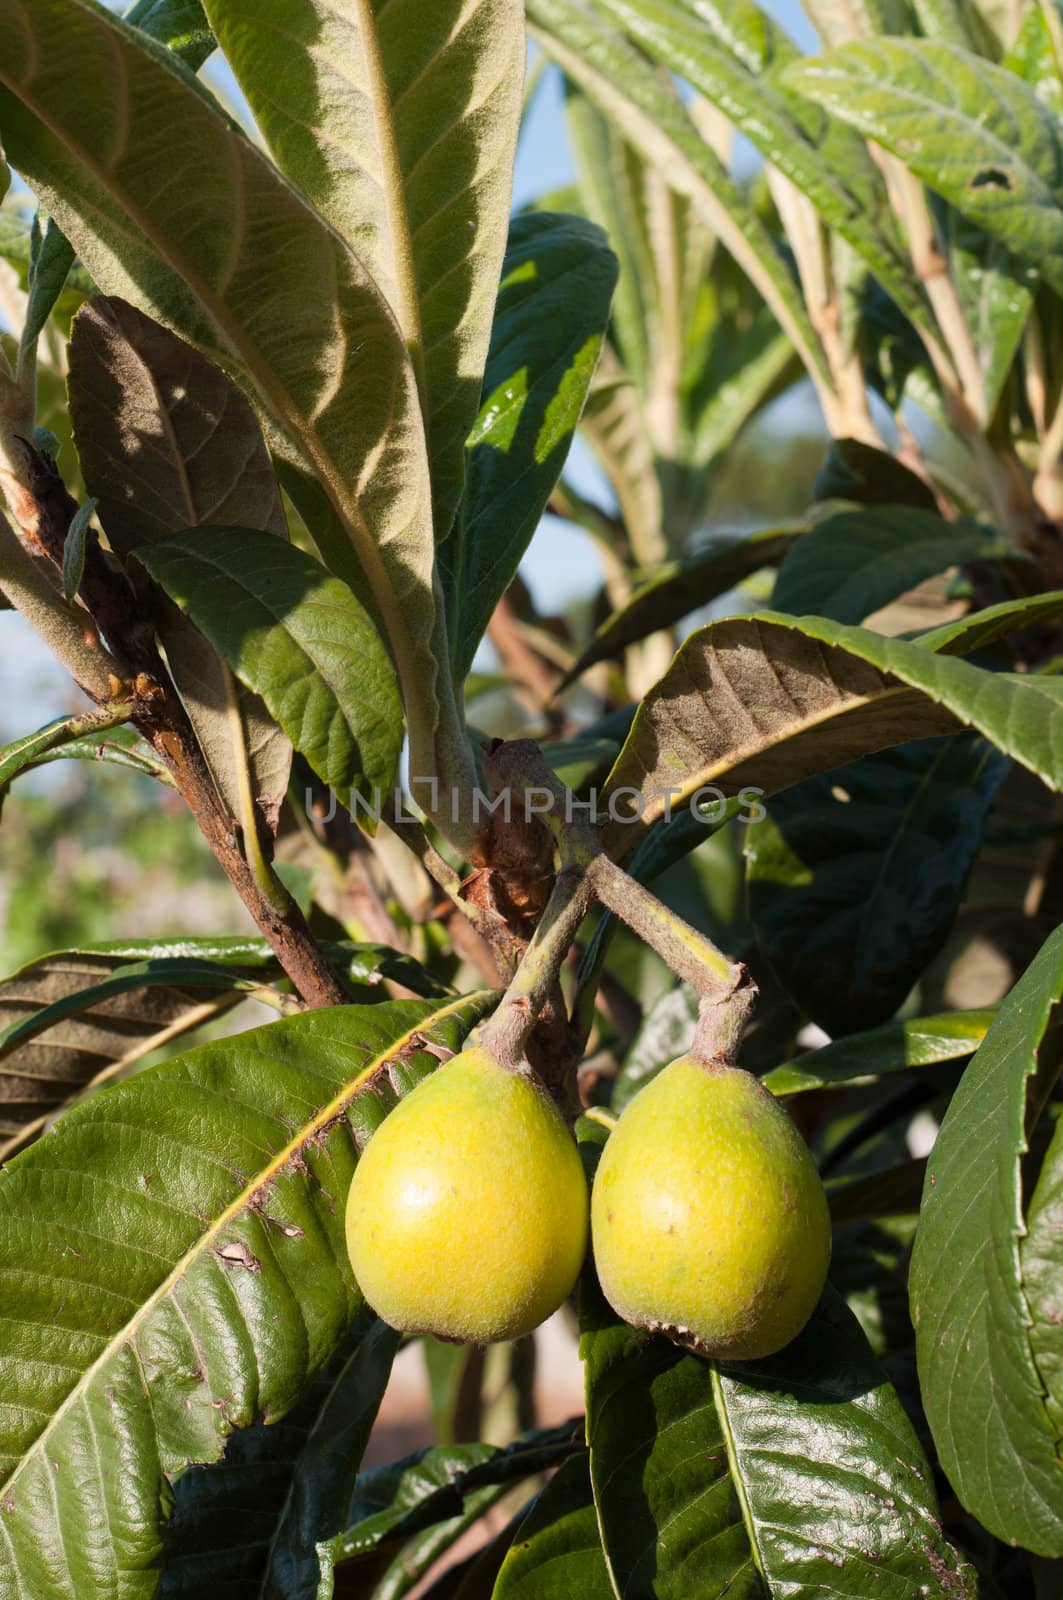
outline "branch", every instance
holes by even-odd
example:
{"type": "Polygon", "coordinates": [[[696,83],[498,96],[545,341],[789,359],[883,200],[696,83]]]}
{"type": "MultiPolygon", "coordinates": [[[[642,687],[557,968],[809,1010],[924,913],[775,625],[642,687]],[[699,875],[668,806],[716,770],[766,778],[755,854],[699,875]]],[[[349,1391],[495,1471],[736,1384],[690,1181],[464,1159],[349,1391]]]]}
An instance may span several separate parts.
{"type": "MultiPolygon", "coordinates": [[[[226,815],[186,714],[159,655],[150,623],[146,621],[123,573],[111,563],[94,537],[89,537],[80,597],[106,640],[111,654],[102,653],[104,661],[117,662],[132,679],[133,706],[129,719],[152,745],[193,815],[212,852],[299,993],[309,1006],[321,1007],[348,1002],[350,995],[317,945],[297,905],[272,873],[269,885],[260,883],[241,851],[233,820],[226,815]]],[[[29,518],[39,548],[61,571],[66,535],[76,507],[51,461],[26,441],[19,520],[25,528],[29,518]]],[[[104,669],[78,680],[98,703],[114,700],[117,685],[104,669]]],[[[25,562],[33,559],[19,546],[25,562]]]]}
{"type": "MultiPolygon", "coordinates": [[[[742,964],[732,962],[709,939],[679,917],[605,855],[597,829],[574,809],[571,794],[556,779],[533,740],[510,741],[489,753],[487,762],[493,788],[509,787],[526,800],[530,793],[549,796],[551,809],[548,817],[561,853],[562,868],[544,914],[514,978],[488,1028],[495,1053],[508,1052],[507,1060],[523,1048],[547,999],[554,991],[561,965],[594,899],[598,899],[637,932],[702,999],[704,1014],[713,1015],[712,1034],[721,1048],[735,1049],[756,991],[742,964]]],[[[710,1047],[710,1024],[706,1023],[705,1046],[710,1047]]]]}
{"type": "Polygon", "coordinates": [[[18,610],[89,698],[100,704],[111,698],[119,685],[120,665],[100,642],[92,617],[80,607],[67,603],[53,581],[48,563],[42,557],[31,555],[18,538],[5,518],[0,514],[0,589],[14,608],[18,610]]]}

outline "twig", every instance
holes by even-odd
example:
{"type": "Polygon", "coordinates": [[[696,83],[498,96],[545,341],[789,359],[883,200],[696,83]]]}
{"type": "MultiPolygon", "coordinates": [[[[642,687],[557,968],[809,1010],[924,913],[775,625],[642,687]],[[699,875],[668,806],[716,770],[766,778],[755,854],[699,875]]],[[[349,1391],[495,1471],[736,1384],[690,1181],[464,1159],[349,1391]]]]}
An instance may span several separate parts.
{"type": "Polygon", "coordinates": [[[520,623],[508,594],[503,594],[497,604],[487,629],[488,636],[513,681],[519,697],[532,715],[543,719],[553,728],[560,720],[554,699],[559,677],[529,644],[523,635],[520,623]]]}
{"type": "MultiPolygon", "coordinates": [[[[350,995],[318,947],[298,907],[272,873],[271,893],[260,884],[240,849],[235,826],[224,811],[191,726],[158,653],[150,624],[144,619],[124,576],[109,562],[95,538],[87,543],[84,578],[79,593],[106,639],[113,658],[133,674],[134,705],[129,719],[153,746],[189,808],[214,855],[302,998],[313,1008],[348,1002],[350,995]]],[[[28,442],[22,488],[35,507],[35,536],[42,551],[61,568],[66,535],[76,507],[50,460],[28,442]]],[[[117,685],[109,680],[104,694],[97,675],[92,684],[82,683],[97,702],[114,700],[117,685]]]]}
{"type": "Polygon", "coordinates": [[[480,1034],[480,1040],[503,1064],[515,1066],[522,1060],[528,1038],[546,1005],[554,995],[561,966],[593,901],[591,886],[585,874],[578,866],[568,866],[559,873],[545,910],[514,977],[497,1009],[480,1034]]]}
{"type": "Polygon", "coordinates": [[[767,170],[768,184],[797,264],[798,274],[809,317],[819,339],[831,376],[833,392],[825,417],[833,437],[851,437],[881,449],[883,441],[870,415],[867,389],[859,359],[844,347],[841,328],[841,312],[825,245],[821,220],[814,206],[779,170],[769,164],[767,170]]]}
{"type": "Polygon", "coordinates": [[[25,618],[87,696],[101,705],[113,697],[120,684],[120,666],[99,639],[93,618],[82,608],[66,602],[51,580],[51,570],[44,558],[29,554],[4,517],[0,514],[0,589],[9,601],[25,618]]]}
{"type": "Polygon", "coordinates": [[[559,783],[532,740],[508,741],[489,754],[488,766],[494,785],[550,797],[551,810],[547,820],[554,831],[563,863],[545,914],[489,1028],[500,1050],[519,1050],[530,1035],[540,1008],[555,986],[560,967],[595,897],[637,932],[702,999],[708,1009],[719,1009],[721,1016],[714,1025],[721,1040],[728,1040],[736,1027],[739,1035],[755,993],[743,965],[732,962],[706,937],[673,912],[605,855],[596,827],[573,808],[571,794],[559,783]],[[737,1021],[722,1016],[733,1004],[742,1012],[737,1021]]]}

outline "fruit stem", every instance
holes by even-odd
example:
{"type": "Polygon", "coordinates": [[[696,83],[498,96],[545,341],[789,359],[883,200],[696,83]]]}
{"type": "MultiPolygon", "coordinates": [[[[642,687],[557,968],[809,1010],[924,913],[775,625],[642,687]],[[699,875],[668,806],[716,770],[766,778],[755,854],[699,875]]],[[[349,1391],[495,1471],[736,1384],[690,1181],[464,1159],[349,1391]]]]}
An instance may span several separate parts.
{"type": "Polygon", "coordinates": [[[514,1068],[521,1064],[527,1039],[556,986],[560,969],[593,900],[591,886],[584,872],[578,867],[566,866],[558,874],[545,909],[515,975],[494,1014],[479,1033],[478,1043],[491,1052],[503,1066],[514,1068]]]}
{"type": "Polygon", "coordinates": [[[735,1063],[745,1026],[756,1000],[757,986],[745,970],[739,968],[741,975],[735,989],[722,1000],[701,999],[699,1010],[699,1019],[689,1054],[701,1062],[710,1065],[735,1063]]]}
{"type": "Polygon", "coordinates": [[[549,810],[543,814],[556,839],[562,868],[544,914],[513,981],[489,1026],[494,1051],[521,1049],[557,979],[563,960],[594,897],[598,899],[638,934],[702,999],[707,1059],[719,1059],[725,1048],[732,1059],[756,991],[742,964],[732,962],[706,937],[679,917],[607,856],[596,826],[581,812],[585,810],[551,771],[534,740],[514,740],[495,748],[486,759],[493,788],[549,797],[549,810]]]}

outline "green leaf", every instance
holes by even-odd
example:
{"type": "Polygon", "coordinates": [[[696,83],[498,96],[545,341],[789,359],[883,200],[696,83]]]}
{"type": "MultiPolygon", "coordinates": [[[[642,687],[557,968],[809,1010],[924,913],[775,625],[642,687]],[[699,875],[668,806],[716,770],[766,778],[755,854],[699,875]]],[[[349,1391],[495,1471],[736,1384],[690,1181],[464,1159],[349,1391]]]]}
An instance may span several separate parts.
{"type": "Polygon", "coordinates": [[[0,791],[20,773],[37,765],[49,754],[56,756],[68,753],[67,746],[96,731],[110,733],[126,719],[131,706],[120,706],[105,711],[58,718],[32,733],[21,737],[0,749],[0,791]]]}
{"type": "Polygon", "coordinates": [[[494,301],[505,243],[524,73],[524,32],[521,0],[447,0],[416,12],[362,0],[263,0],[250,12],[237,0],[205,0],[207,15],[279,167],[360,258],[393,310],[417,375],[431,464],[436,538],[447,536],[462,491],[464,442],[476,416],[494,301]]]}
{"type": "Polygon", "coordinates": [[[41,221],[39,213],[33,221],[27,303],[20,341],[20,354],[34,349],[46,323],[62,292],[74,261],[74,251],[53,220],[48,219],[42,236],[40,231],[41,221]]]}
{"type": "Polygon", "coordinates": [[[196,72],[213,52],[215,45],[200,0],[137,0],[123,16],[126,23],[139,29],[170,49],[191,71],[196,72]]]}
{"type": "Polygon", "coordinates": [[[323,1566],[316,1546],[338,1532],[399,1343],[399,1335],[366,1311],[355,1322],[334,1359],[312,1378],[306,1398],[281,1421],[235,1429],[218,1464],[189,1470],[175,1483],[174,1510],[165,1527],[165,1553],[159,1600],[200,1600],[204,1593],[235,1595],[253,1584],[258,1592],[315,1600],[323,1566]]]}
{"type": "Polygon", "coordinates": [[[0,1059],[0,1160],[6,1160],[40,1134],[48,1120],[70,1100],[231,1007],[242,997],[236,976],[274,958],[265,941],[190,941],[126,945],[104,944],[48,954],[27,964],[0,983],[0,1036],[8,1040],[0,1059]],[[180,982],[187,964],[222,963],[235,969],[227,986],[210,989],[180,982]],[[109,980],[131,963],[153,964],[157,981],[107,987],[109,980]],[[18,1031],[22,1029],[24,1042],[16,1049],[18,1031]]]}
{"type": "Polygon", "coordinates": [[[68,527],[63,550],[62,578],[64,596],[69,601],[73,600],[82,582],[90,524],[98,502],[91,498],[78,507],[68,527]]]}
{"type": "Polygon", "coordinates": [[[1060,1067],[1059,1005],[1063,995],[1063,928],[1053,934],[1005,1001],[952,1099],[930,1160],[911,1264],[910,1290],[923,1401],[942,1465],[962,1503],[997,1537],[1047,1556],[1063,1556],[1063,1470],[1060,1465],[1057,1422],[1046,1406],[1022,1264],[1023,1210],[1022,1162],[1037,1113],[1060,1067]]]}
{"type": "Polygon", "coordinates": [[[527,0],[529,28],[534,40],[617,126],[649,165],[662,171],[675,191],[687,196],[761,294],[816,381],[829,382],[822,353],[797,287],[751,203],[731,178],[725,165],[699,135],[684,107],[636,48],[596,11],[576,0],[527,0]]]}
{"type": "Polygon", "coordinates": [[[138,559],[216,648],[243,683],[261,697],[269,711],[323,782],[346,798],[355,789],[371,802],[371,790],[387,791],[395,779],[402,738],[402,713],[391,665],[374,624],[345,582],[329,574],[311,555],[267,535],[240,528],[199,527],[139,550],[138,559]]]}
{"type": "MultiPolygon", "coordinates": [[[[253,410],[229,378],[186,343],[121,300],[96,297],[74,319],[70,347],[69,395],[75,442],[85,482],[98,499],[100,519],[113,549],[125,562],[142,547],[204,523],[227,523],[287,538],[287,526],[269,455],[253,410]]],[[[221,797],[246,834],[274,834],[290,771],[291,746],[255,695],[237,687],[223,658],[175,606],[160,602],[152,607],[171,673],[221,797]]]]}
{"type": "Polygon", "coordinates": [[[603,1542],[618,1594],[652,1594],[659,1600],[763,1599],[782,1594],[844,1594],[847,1600],[905,1599],[920,1592],[974,1598],[973,1576],[946,1542],[938,1519],[931,1474],[913,1429],[847,1308],[828,1290],[806,1331],[786,1349],[768,1360],[724,1367],[683,1352],[664,1340],[618,1323],[597,1295],[584,1296],[582,1352],[586,1364],[591,1471],[603,1542]]]}
{"type": "Polygon", "coordinates": [[[1042,101],[1058,114],[1063,111],[1063,76],[1058,46],[1063,43],[1057,0],[1043,0],[1042,4],[1029,10],[1022,19],[1017,35],[1003,63],[1032,87],[1042,101]]]}
{"type": "Polygon", "coordinates": [[[666,674],[644,699],[602,796],[612,816],[604,835],[608,850],[618,858],[628,852],[671,805],[678,815],[706,785],[728,795],[754,785],[763,794],[775,793],[817,771],[827,771],[867,753],[968,726],[1036,773],[1054,790],[1063,786],[1063,716],[1063,705],[1047,679],[996,674],[926,648],[927,638],[916,644],[813,617],[794,619],[767,612],[756,617],[727,619],[699,630],[686,641],[666,674]]]}
{"type": "Polygon", "coordinates": [[[426,1528],[460,1515],[467,1499],[490,1487],[505,1492],[521,1480],[555,1468],[583,1444],[577,1424],[567,1423],[555,1428],[531,1430],[504,1448],[478,1442],[429,1448],[362,1474],[355,1483],[347,1511],[345,1530],[332,1544],[332,1556],[337,1562],[360,1556],[382,1544],[412,1536],[426,1528]]]}
{"type": "Polygon", "coordinates": [[[29,1593],[104,1593],[121,1585],[130,1600],[154,1594],[161,1557],[166,1483],[190,1464],[216,1460],[232,1428],[281,1418],[303,1399],[309,1379],[331,1360],[360,1305],[343,1242],[344,1201],[360,1143],[397,1095],[439,1064],[433,1050],[456,1049],[491,997],[479,996],[445,1003],[416,1001],[309,1013],[206,1046],[110,1089],[69,1113],[49,1136],[6,1168],[0,1181],[0,1261],[7,1319],[0,1334],[0,1502],[4,1507],[0,1588],[29,1593]]]}
{"type": "Polygon", "coordinates": [[[601,1544],[585,1456],[578,1456],[563,1464],[531,1506],[502,1565],[493,1593],[493,1600],[574,1600],[611,1600],[613,1590],[601,1544]]]}
{"type": "Polygon", "coordinates": [[[578,181],[578,199],[589,217],[603,228],[618,259],[620,271],[612,312],[610,340],[619,364],[645,392],[655,358],[660,359],[651,342],[660,329],[659,286],[648,225],[649,185],[662,183],[661,176],[643,162],[640,155],[570,78],[564,83],[567,129],[578,181]]]}
{"type": "Polygon", "coordinates": [[[512,579],[560,475],[597,361],[617,275],[617,263],[601,230],[577,217],[535,211],[513,219],[502,273],[479,414],[467,442],[467,491],[455,526],[440,548],[439,560],[455,681],[463,681],[498,600],[512,579]]]}
{"type": "MultiPolygon", "coordinates": [[[[935,1016],[894,1020],[877,1028],[858,1032],[776,1066],[763,1075],[763,1082],[777,1098],[854,1083],[869,1082],[887,1075],[960,1062],[971,1056],[983,1041],[996,1013],[994,1008],[945,1013],[935,1016]]],[[[609,1109],[619,1115],[638,1091],[667,1064],[690,1049],[698,1017],[698,998],[682,984],[664,992],[644,1017],[614,1082],[609,1109]]]]}
{"type": "Polygon", "coordinates": [[[995,1009],[950,1012],[930,1017],[899,1019],[876,1029],[858,1032],[777,1066],[764,1076],[764,1084],[779,1098],[816,1089],[965,1059],[980,1046],[995,1016],[995,1009]]]}
{"type": "Polygon", "coordinates": [[[1057,118],[1015,74],[949,43],[894,39],[848,45],[824,58],[811,58],[788,68],[784,76],[787,86],[813,99],[897,156],[912,172],[1010,250],[1034,263],[1057,292],[1063,292],[1063,144],[1057,118]]]}
{"type": "MultiPolygon", "coordinates": [[[[807,110],[776,85],[776,75],[752,69],[727,44],[714,39],[713,16],[670,0],[596,0],[597,6],[615,20],[662,65],[685,80],[715,105],[816,208],[822,218],[865,260],[883,287],[916,325],[928,323],[927,307],[900,240],[882,180],[864,146],[841,129],[831,130],[825,119],[808,118],[807,110]]],[[[783,35],[773,34],[771,54],[780,69],[796,54],[783,35]]]]}
{"type": "Polygon", "coordinates": [[[993,60],[999,55],[999,44],[987,19],[982,13],[990,9],[993,0],[934,0],[912,0],[921,31],[927,38],[949,42],[993,60]]]}
{"type": "Polygon", "coordinates": [[[779,572],[772,598],[774,608],[799,615],[815,614],[846,623],[859,623],[926,579],[953,567],[976,561],[1009,560],[1014,554],[1014,547],[970,522],[948,523],[935,514],[895,504],[840,512],[819,522],[788,551],[779,572]]]}
{"type": "Polygon", "coordinates": [[[103,292],[125,298],[194,343],[256,395],[299,465],[316,475],[336,521],[327,560],[369,587],[396,658],[420,753],[436,721],[431,509],[426,448],[413,369],[388,307],[363,265],[287,184],[274,167],[160,45],[84,0],[20,0],[0,16],[0,126],[9,158],[43,200],[103,292]],[[166,148],[166,182],[144,151],[166,148]]]}
{"type": "Polygon", "coordinates": [[[981,846],[986,817],[1010,763],[977,735],[902,745],[800,783],[767,803],[767,817],[746,829],[748,904],[759,948],[782,986],[811,1019],[833,1036],[876,1025],[892,1016],[944,943],[964,895],[971,866],[981,846]]]}
{"type": "Polygon", "coordinates": [[[1063,1231],[1063,1123],[1058,1120],[1030,1202],[1024,1237],[1020,1237],[1020,1265],[1024,1297],[1030,1313],[1029,1339],[1034,1361],[1044,1393],[1045,1410],[1055,1432],[1057,1460],[1063,1432],[1063,1326],[1061,1286],[1060,1236],[1063,1231]]]}
{"type": "Polygon", "coordinates": [[[591,642],[567,674],[563,683],[568,684],[597,662],[618,657],[624,648],[657,630],[669,627],[759,570],[781,561],[800,536],[808,536],[808,525],[803,523],[757,531],[744,537],[715,539],[699,550],[662,565],[631,593],[630,599],[598,628],[591,642]]]}
{"type": "Polygon", "coordinates": [[[943,216],[939,229],[951,278],[972,337],[984,388],[983,415],[990,419],[996,411],[1014,363],[1032,309],[1039,280],[1037,270],[1014,255],[999,239],[990,237],[953,207],[941,206],[943,216]]]}
{"type": "Polygon", "coordinates": [[[885,450],[874,447],[854,437],[831,440],[826,459],[813,485],[813,498],[817,501],[841,500],[870,505],[910,506],[932,514],[937,513],[937,503],[933,492],[927,482],[885,450]]]}
{"type": "Polygon", "coordinates": [[[376,1547],[360,1558],[352,1558],[334,1569],[332,1558],[333,1541],[327,1542],[319,1548],[322,1568],[322,1580],[315,1600],[328,1600],[334,1594],[364,1593],[371,1590],[373,1600],[398,1600],[410,1592],[430,1570],[500,1499],[498,1488],[489,1487],[469,1496],[462,1512],[415,1535],[402,1545],[390,1561],[391,1544],[376,1547]]]}
{"type": "MultiPolygon", "coordinates": [[[[150,744],[131,727],[118,727],[108,730],[60,740],[53,748],[47,739],[18,770],[25,771],[60,760],[71,759],[106,762],[150,776],[173,788],[173,780],[150,744]]],[[[36,739],[39,735],[30,735],[29,739],[36,739]]],[[[80,719],[68,719],[76,724],[80,719]]]]}
{"type": "Polygon", "coordinates": [[[965,655],[984,648],[1018,630],[1054,619],[1063,613],[1063,591],[1051,591],[1046,593],[1003,602],[959,619],[922,632],[917,638],[920,644],[940,655],[965,655]]]}

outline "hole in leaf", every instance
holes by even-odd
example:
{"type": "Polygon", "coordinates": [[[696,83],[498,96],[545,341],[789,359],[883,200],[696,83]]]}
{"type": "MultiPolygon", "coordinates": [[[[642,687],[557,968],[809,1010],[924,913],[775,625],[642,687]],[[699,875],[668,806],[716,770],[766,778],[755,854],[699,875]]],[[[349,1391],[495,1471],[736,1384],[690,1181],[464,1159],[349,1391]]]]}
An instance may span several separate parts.
{"type": "Polygon", "coordinates": [[[984,188],[1002,189],[1010,192],[1014,187],[1014,179],[1011,173],[1004,169],[996,167],[990,167],[981,170],[972,177],[969,187],[973,189],[984,188]]]}

